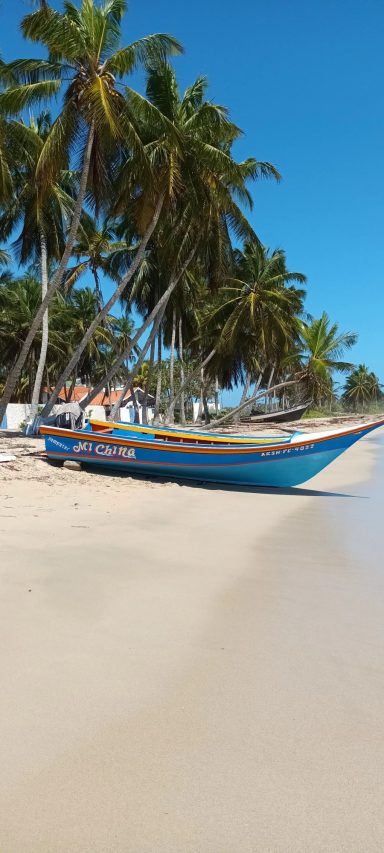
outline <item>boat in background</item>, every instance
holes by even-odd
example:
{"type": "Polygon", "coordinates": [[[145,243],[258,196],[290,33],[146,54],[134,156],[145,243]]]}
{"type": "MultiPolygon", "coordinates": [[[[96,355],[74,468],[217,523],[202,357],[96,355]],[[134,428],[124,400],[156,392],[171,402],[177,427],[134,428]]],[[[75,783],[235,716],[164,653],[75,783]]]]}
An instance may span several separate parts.
{"type": "Polygon", "coordinates": [[[226,485],[270,487],[285,488],[298,485],[313,477],[357,441],[384,424],[383,418],[375,422],[327,432],[293,436],[285,443],[248,444],[212,443],[173,441],[168,436],[160,439],[152,435],[130,434],[124,430],[112,428],[109,432],[93,432],[89,429],[74,431],[51,426],[41,426],[40,431],[45,437],[46,452],[50,459],[71,460],[105,468],[125,470],[129,474],[137,473],[180,479],[189,479],[226,485]]]}
{"type": "Polygon", "coordinates": [[[256,414],[240,420],[243,423],[282,423],[293,422],[301,419],[310,406],[310,403],[306,403],[289,409],[275,411],[267,413],[256,414]]]}

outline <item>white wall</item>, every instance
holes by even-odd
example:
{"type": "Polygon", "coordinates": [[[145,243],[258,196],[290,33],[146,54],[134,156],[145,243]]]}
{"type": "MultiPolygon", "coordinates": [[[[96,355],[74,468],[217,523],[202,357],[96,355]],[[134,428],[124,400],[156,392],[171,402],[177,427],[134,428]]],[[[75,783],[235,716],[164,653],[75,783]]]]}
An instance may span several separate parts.
{"type": "Polygon", "coordinates": [[[93,419],[105,421],[106,419],[105,410],[104,406],[92,405],[92,402],[85,410],[86,417],[92,417],[93,419]]]}
{"type": "MultiPolygon", "coordinates": [[[[120,409],[119,420],[124,423],[134,423],[135,413],[134,408],[132,404],[128,404],[128,405],[120,409]]],[[[154,414],[152,408],[148,406],[147,411],[148,424],[152,423],[154,414]]],[[[139,422],[142,423],[142,408],[139,404],[138,408],[139,410],[139,422]]]]}
{"type": "Polygon", "coordinates": [[[31,410],[31,404],[12,404],[12,403],[7,406],[5,418],[3,420],[1,424],[1,428],[4,429],[19,430],[22,423],[29,419],[31,410]]]}
{"type": "MultiPolygon", "coordinates": [[[[199,414],[200,402],[198,401],[194,401],[193,404],[193,422],[196,422],[197,419],[199,414]]],[[[215,414],[215,402],[213,401],[209,401],[208,404],[208,410],[210,414],[215,414]]],[[[219,412],[221,407],[220,403],[219,402],[218,409],[219,412]]]]}

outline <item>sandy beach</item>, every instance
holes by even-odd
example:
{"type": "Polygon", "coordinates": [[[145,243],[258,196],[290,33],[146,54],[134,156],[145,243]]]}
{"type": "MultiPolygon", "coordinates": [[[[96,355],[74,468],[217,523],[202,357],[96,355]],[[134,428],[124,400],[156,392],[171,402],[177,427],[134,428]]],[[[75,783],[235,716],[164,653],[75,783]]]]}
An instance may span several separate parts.
{"type": "Polygon", "coordinates": [[[38,457],[0,467],[0,642],[1,700],[0,852],[5,853],[343,853],[380,853],[384,848],[384,601],[382,531],[384,447],[382,431],[360,442],[304,488],[284,491],[227,489],[135,479],[89,472],[62,471],[38,457]]]}

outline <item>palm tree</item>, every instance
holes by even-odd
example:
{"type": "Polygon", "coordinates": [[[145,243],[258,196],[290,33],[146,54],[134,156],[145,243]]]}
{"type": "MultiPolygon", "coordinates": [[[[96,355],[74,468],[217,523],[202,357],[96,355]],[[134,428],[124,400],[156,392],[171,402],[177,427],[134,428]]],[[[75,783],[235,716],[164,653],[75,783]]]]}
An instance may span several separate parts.
{"type": "Polygon", "coordinates": [[[79,188],[64,252],[49,284],[46,295],[34,319],[17,361],[10,372],[0,406],[0,420],[3,415],[50,300],[60,286],[75,243],[86,192],[98,208],[105,200],[111,191],[111,178],[117,153],[124,147],[138,166],[138,173],[148,175],[148,167],[143,147],[126,107],[125,97],[119,90],[117,81],[125,78],[139,62],[155,62],[157,56],[182,51],[176,39],[164,34],[148,36],[120,49],[121,22],[127,7],[126,0],[107,0],[101,5],[92,0],[82,0],[80,7],[66,0],[63,14],[42,3],[39,10],[23,18],[22,30],[25,37],[44,46],[48,52],[48,59],[19,59],[1,68],[3,80],[9,84],[7,90],[0,93],[0,116],[15,115],[34,104],[58,94],[64,85],[63,106],[46,139],[37,164],[36,177],[39,186],[46,187],[56,181],[59,173],[67,167],[70,152],[75,148],[83,152],[80,165],[79,188]]]}
{"type": "Polygon", "coordinates": [[[353,364],[342,359],[343,352],[350,349],[357,342],[357,334],[348,332],[340,332],[337,324],[332,322],[324,311],[320,319],[315,319],[309,324],[301,323],[300,337],[301,341],[301,349],[297,356],[301,362],[301,380],[308,394],[312,399],[315,405],[320,406],[324,400],[332,393],[333,385],[333,372],[347,373],[352,370],[353,364]]]}
{"type": "Polygon", "coordinates": [[[383,396],[379,380],[375,373],[371,372],[365,364],[360,364],[350,373],[346,381],[343,394],[343,398],[347,405],[352,406],[355,410],[360,408],[363,411],[367,403],[376,402],[383,396]]]}
{"type": "MultiPolygon", "coordinates": [[[[212,304],[205,306],[202,321],[202,332],[205,338],[204,355],[213,350],[215,354],[207,368],[212,378],[218,377],[221,387],[229,388],[243,381],[247,392],[251,383],[259,373],[258,384],[267,371],[269,376],[268,386],[272,384],[273,376],[291,349],[299,331],[298,319],[303,311],[304,290],[294,286],[293,282],[305,283],[306,277],[302,273],[288,271],[285,254],[282,250],[269,251],[256,241],[246,241],[243,251],[234,250],[233,272],[227,275],[212,304]]],[[[241,405],[246,401],[244,393],[241,405]]]]}
{"type": "MultiPolygon", "coordinates": [[[[31,270],[24,275],[14,279],[11,275],[2,276],[0,283],[0,362],[4,378],[18,356],[41,298],[41,284],[31,270]]],[[[17,398],[30,401],[38,362],[41,349],[41,330],[36,337],[31,348],[22,373],[19,378],[15,391],[17,398]]],[[[51,364],[61,357],[66,345],[66,340],[61,328],[54,323],[51,332],[48,351],[48,360],[51,364]]]]}
{"type": "Polygon", "coordinates": [[[99,227],[96,219],[84,212],[81,222],[77,239],[72,252],[78,263],[73,267],[69,268],[65,280],[65,288],[70,288],[89,270],[92,274],[94,280],[99,314],[103,304],[103,299],[100,281],[100,272],[114,280],[118,279],[118,271],[126,261],[126,257],[130,252],[131,246],[124,241],[117,241],[111,221],[105,220],[99,227]]]}
{"type": "MultiPolygon", "coordinates": [[[[92,319],[97,315],[98,309],[97,295],[89,286],[81,289],[74,289],[71,293],[64,296],[58,294],[58,303],[63,309],[63,333],[65,329],[68,343],[68,351],[72,351],[83,337],[84,333],[92,319]]],[[[111,346],[111,333],[110,326],[116,319],[108,316],[108,320],[104,327],[99,328],[83,352],[78,367],[77,375],[81,378],[84,384],[90,384],[93,380],[96,366],[102,364],[104,352],[109,350],[111,346]]],[[[72,379],[76,381],[76,374],[72,379]]]]}
{"type": "MultiPolygon", "coordinates": [[[[50,113],[44,112],[39,115],[37,119],[31,118],[29,127],[18,121],[9,122],[15,144],[12,168],[13,182],[13,198],[5,205],[0,217],[0,236],[5,240],[18,228],[18,233],[13,245],[16,256],[20,264],[37,263],[40,271],[42,301],[47,294],[49,262],[60,259],[65,245],[65,230],[73,208],[73,193],[75,182],[72,174],[66,171],[57,176],[57,180],[42,191],[36,182],[36,170],[38,161],[51,126],[50,113]]],[[[42,327],[41,347],[32,395],[32,415],[36,415],[38,406],[48,347],[49,324],[48,307],[43,314],[42,327]]]]}
{"type": "MultiPolygon", "coordinates": [[[[136,334],[135,344],[154,321],[160,325],[159,313],[164,311],[171,295],[194,258],[199,255],[206,271],[210,287],[217,283],[227,264],[230,244],[228,232],[233,231],[238,237],[255,235],[234,198],[251,203],[245,181],[262,176],[279,178],[277,171],[268,163],[259,163],[253,158],[237,164],[231,154],[231,145],[241,132],[229,119],[226,110],[205,100],[206,81],[201,77],[180,97],[174,71],[166,63],[149,71],[146,93],[147,100],[130,91],[127,100],[132,113],[137,115],[142,137],[154,172],[162,178],[166,189],[159,233],[156,240],[161,252],[162,277],[170,269],[162,294],[136,334]],[[154,125],[148,123],[148,101],[154,110],[161,114],[174,131],[173,135],[153,135],[154,125]]],[[[137,197],[128,192],[130,186],[124,166],[119,176],[120,195],[115,212],[127,213],[127,197],[133,199],[128,210],[130,222],[134,221],[139,231],[145,227],[153,212],[153,205],[145,192],[137,197]]],[[[152,342],[152,331],[147,340],[144,357],[152,342]]]]}

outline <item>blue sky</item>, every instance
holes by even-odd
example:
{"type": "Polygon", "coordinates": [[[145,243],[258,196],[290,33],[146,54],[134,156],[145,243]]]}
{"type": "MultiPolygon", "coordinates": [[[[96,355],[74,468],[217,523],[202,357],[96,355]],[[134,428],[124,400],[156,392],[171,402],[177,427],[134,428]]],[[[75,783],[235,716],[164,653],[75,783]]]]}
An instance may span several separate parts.
{"type": "MultiPolygon", "coordinates": [[[[384,181],[383,162],[384,140],[383,88],[384,72],[384,5],[381,0],[239,0],[235,5],[228,0],[131,0],[124,26],[125,43],[153,31],[171,32],[184,44],[186,55],[174,61],[182,88],[203,72],[209,78],[209,97],[230,107],[232,118],[245,132],[237,147],[238,157],[252,156],[272,162],[284,176],[279,186],[267,181],[254,186],[254,210],[250,218],[262,241],[271,247],[284,247],[290,268],[304,272],[308,275],[308,310],[317,316],[324,308],[343,330],[357,331],[360,337],[351,357],[356,362],[364,361],[384,379],[384,286],[382,273],[384,181]]],[[[33,45],[23,42],[18,30],[18,20],[33,7],[29,0],[0,0],[0,17],[3,58],[38,54],[33,45]]]]}

